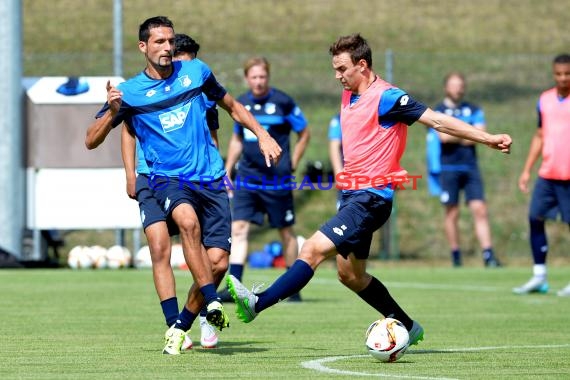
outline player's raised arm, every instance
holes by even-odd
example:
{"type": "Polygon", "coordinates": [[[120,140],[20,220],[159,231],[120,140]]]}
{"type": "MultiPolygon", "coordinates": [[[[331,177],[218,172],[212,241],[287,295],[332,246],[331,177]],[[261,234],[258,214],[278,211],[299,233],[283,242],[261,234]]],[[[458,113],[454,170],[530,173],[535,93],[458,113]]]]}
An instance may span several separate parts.
{"type": "Polygon", "coordinates": [[[95,120],[87,129],[85,143],[87,149],[92,150],[99,146],[105,139],[112,128],[112,122],[119,110],[122,102],[122,92],[115,87],[111,85],[110,81],[107,81],[106,87],[107,93],[107,102],[109,109],[100,117],[95,120]]]}
{"type": "Polygon", "coordinates": [[[439,132],[480,143],[507,154],[510,153],[510,149],[512,142],[511,137],[507,134],[490,134],[483,130],[472,126],[456,118],[432,110],[429,107],[418,120],[418,121],[427,126],[433,128],[439,132]]]}
{"type": "Polygon", "coordinates": [[[257,136],[261,153],[264,155],[267,167],[271,166],[271,163],[276,164],[279,160],[282,149],[263,127],[259,124],[253,115],[239,102],[233,98],[230,94],[226,93],[222,99],[218,103],[234,120],[252,132],[257,136]]]}

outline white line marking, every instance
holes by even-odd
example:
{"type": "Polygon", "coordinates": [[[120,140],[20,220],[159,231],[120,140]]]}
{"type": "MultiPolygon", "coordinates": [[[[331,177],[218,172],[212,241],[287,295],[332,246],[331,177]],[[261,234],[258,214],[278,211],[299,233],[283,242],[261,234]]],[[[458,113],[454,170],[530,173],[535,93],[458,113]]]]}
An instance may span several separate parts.
{"type": "Polygon", "coordinates": [[[468,352],[487,351],[492,350],[515,349],[536,349],[543,348],[541,349],[566,348],[570,348],[570,344],[558,344],[556,345],[531,345],[509,346],[499,346],[477,347],[458,348],[440,349],[412,350],[407,352],[406,354],[418,354],[422,353],[445,352],[468,352]]]}
{"type": "MultiPolygon", "coordinates": [[[[422,289],[433,290],[449,290],[472,291],[491,292],[504,291],[506,288],[488,286],[482,285],[467,285],[445,284],[431,284],[419,283],[397,282],[392,282],[388,281],[384,283],[389,287],[404,288],[422,289]]],[[[315,278],[310,283],[327,284],[340,283],[336,280],[315,278]]]]}
{"type": "Polygon", "coordinates": [[[374,360],[370,355],[352,355],[350,356],[341,356],[329,357],[310,361],[302,362],[301,365],[305,368],[314,370],[325,373],[360,376],[384,377],[389,378],[411,379],[432,380],[454,380],[453,378],[435,377],[405,375],[387,374],[389,373],[376,373],[360,372],[344,370],[335,369],[327,367],[322,364],[336,361],[357,358],[363,358],[368,357],[374,360]]]}
{"type": "MultiPolygon", "coordinates": [[[[302,367],[320,372],[326,373],[358,376],[379,377],[406,379],[439,380],[449,380],[455,378],[435,377],[423,376],[403,375],[384,373],[379,373],[359,372],[329,368],[323,364],[344,360],[356,358],[373,358],[368,355],[350,355],[348,356],[341,356],[327,357],[309,361],[301,362],[302,367]]],[[[452,348],[417,350],[410,350],[405,354],[415,354],[439,352],[471,352],[497,350],[510,349],[545,349],[570,348],[570,344],[559,344],[557,345],[531,345],[509,346],[465,347],[467,348],[452,348]]]]}

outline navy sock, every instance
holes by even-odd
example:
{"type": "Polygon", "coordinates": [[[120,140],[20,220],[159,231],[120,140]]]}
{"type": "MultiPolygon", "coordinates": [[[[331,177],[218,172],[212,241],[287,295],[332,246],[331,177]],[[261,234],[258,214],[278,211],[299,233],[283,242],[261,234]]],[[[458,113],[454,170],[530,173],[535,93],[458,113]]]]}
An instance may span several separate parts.
{"type": "Polygon", "coordinates": [[[206,317],[207,315],[207,309],[205,305],[200,311],[199,316],[202,317],[206,317]]]}
{"type": "Polygon", "coordinates": [[[191,312],[185,307],[183,307],[183,308],[179,315],[178,314],[178,319],[176,320],[175,327],[183,330],[184,331],[188,331],[196,318],[196,314],[195,314],[191,312]]]}
{"type": "Polygon", "coordinates": [[[488,248],[483,250],[483,258],[485,262],[490,261],[488,260],[494,259],[494,252],[492,248],[488,248]]]}
{"type": "Polygon", "coordinates": [[[461,266],[461,253],[459,249],[454,249],[456,250],[452,250],[451,253],[452,262],[454,266],[461,266]]]}
{"type": "Polygon", "coordinates": [[[256,303],[255,308],[257,313],[298,292],[310,281],[314,274],[313,270],[304,260],[297,259],[290,269],[288,270],[282,275],[266,290],[258,295],[259,299],[256,303]]]}
{"type": "Polygon", "coordinates": [[[238,264],[231,264],[230,267],[229,273],[239,280],[240,282],[241,280],[243,275],[244,265],[238,264]]]}
{"type": "Polygon", "coordinates": [[[173,297],[168,299],[167,299],[160,302],[165,319],[166,323],[168,327],[172,326],[177,320],[179,314],[177,298],[173,297]]]}
{"type": "Polygon", "coordinates": [[[413,327],[413,320],[409,317],[392,297],[387,289],[379,280],[374,277],[372,277],[370,284],[363,290],[357,293],[363,300],[379,312],[385,317],[392,317],[402,322],[408,331],[413,327]]]}
{"type": "Polygon", "coordinates": [[[548,249],[547,239],[545,231],[545,222],[537,219],[529,218],[530,230],[530,243],[532,251],[534,263],[537,264],[545,264],[547,255],[548,249]]]}
{"type": "Polygon", "coordinates": [[[205,305],[207,305],[211,302],[219,298],[216,291],[216,286],[212,283],[210,283],[200,288],[200,290],[204,297],[205,301],[205,305]]]}

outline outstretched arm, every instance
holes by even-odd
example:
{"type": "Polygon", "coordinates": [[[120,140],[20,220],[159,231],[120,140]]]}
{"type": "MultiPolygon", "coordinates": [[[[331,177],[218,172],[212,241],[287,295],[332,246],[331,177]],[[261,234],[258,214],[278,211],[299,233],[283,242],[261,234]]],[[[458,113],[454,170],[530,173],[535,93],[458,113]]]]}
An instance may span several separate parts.
{"type": "Polygon", "coordinates": [[[292,169],[294,172],[297,168],[303,156],[310,139],[310,132],[308,127],[304,128],[298,135],[298,139],[295,145],[291,160],[292,160],[292,169]]]}
{"type": "Polygon", "coordinates": [[[277,143],[261,125],[257,121],[253,115],[239,102],[233,98],[230,94],[226,93],[225,95],[218,103],[234,120],[251,131],[257,136],[261,153],[264,155],[267,167],[271,166],[271,162],[277,163],[281,155],[281,148],[277,143]]]}
{"type": "Polygon", "coordinates": [[[225,168],[228,176],[231,177],[232,172],[242,152],[243,148],[243,142],[240,136],[234,133],[231,138],[229,143],[226,161],[225,164],[225,168]]]}
{"type": "Polygon", "coordinates": [[[504,153],[510,153],[510,149],[512,142],[511,137],[507,134],[490,134],[483,130],[472,126],[456,118],[440,113],[434,111],[429,108],[421,116],[418,121],[427,126],[433,128],[439,132],[448,134],[460,138],[469,140],[486,145],[493,149],[499,150],[504,153]]]}
{"type": "Polygon", "coordinates": [[[96,148],[101,144],[112,129],[112,121],[119,111],[122,101],[122,93],[115,87],[111,85],[110,81],[107,81],[106,87],[107,93],[107,101],[109,108],[102,117],[96,119],[94,123],[91,124],[87,130],[85,142],[87,149],[91,150],[96,148]]]}
{"type": "Polygon", "coordinates": [[[530,178],[530,173],[535,163],[541,155],[543,143],[543,132],[541,128],[538,128],[535,134],[532,139],[526,161],[523,169],[519,178],[518,185],[520,190],[525,193],[529,192],[528,185],[530,178]]]}

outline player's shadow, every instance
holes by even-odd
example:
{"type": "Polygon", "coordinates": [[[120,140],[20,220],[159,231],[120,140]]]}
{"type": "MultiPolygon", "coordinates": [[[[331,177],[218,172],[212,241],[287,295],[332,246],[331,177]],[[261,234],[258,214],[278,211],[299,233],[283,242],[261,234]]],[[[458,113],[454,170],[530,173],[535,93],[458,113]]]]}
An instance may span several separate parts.
{"type": "Polygon", "coordinates": [[[268,351],[267,347],[266,349],[258,346],[262,344],[268,342],[256,341],[224,341],[218,348],[210,349],[204,349],[199,346],[193,349],[197,353],[203,353],[221,355],[232,355],[240,353],[256,353],[268,351]]]}

